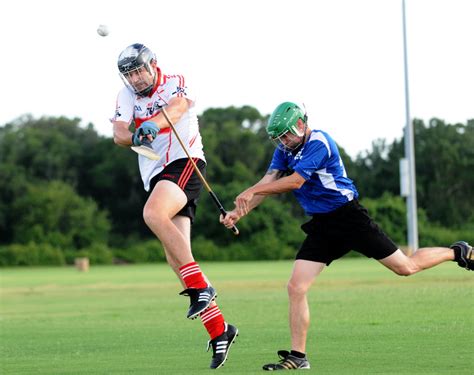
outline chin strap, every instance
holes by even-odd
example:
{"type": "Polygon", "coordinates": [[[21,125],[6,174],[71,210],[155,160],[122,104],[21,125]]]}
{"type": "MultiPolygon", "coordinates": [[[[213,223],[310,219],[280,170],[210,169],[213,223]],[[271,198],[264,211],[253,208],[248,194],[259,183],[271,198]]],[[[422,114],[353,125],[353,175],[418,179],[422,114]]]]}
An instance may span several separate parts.
{"type": "Polygon", "coordinates": [[[304,144],[306,142],[308,125],[308,117],[306,107],[304,103],[301,104],[303,104],[305,115],[304,113],[304,118],[303,120],[305,125],[304,130],[303,142],[301,143],[304,144]]]}
{"type": "Polygon", "coordinates": [[[307,140],[307,132],[308,126],[306,122],[305,123],[304,132],[303,139],[301,144],[305,144],[307,140]]]}

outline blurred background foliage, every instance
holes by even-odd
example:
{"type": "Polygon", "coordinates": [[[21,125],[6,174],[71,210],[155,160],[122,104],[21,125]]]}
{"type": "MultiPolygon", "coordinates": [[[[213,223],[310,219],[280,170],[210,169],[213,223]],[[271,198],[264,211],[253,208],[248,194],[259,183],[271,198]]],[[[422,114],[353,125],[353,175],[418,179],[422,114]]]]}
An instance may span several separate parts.
{"type": "MultiPolygon", "coordinates": [[[[142,210],[147,197],[138,170],[136,154],[125,148],[117,147],[111,138],[100,136],[91,124],[82,127],[80,118],[48,117],[36,118],[26,115],[0,127],[0,265],[72,264],[75,257],[88,256],[94,264],[160,262],[165,260],[161,245],[144,224],[142,210]]],[[[474,195],[471,190],[474,185],[474,119],[462,124],[447,124],[439,119],[433,119],[427,124],[419,120],[414,120],[420,246],[440,245],[445,246],[459,239],[474,241],[474,195]]],[[[270,197],[251,214],[239,222],[240,235],[236,237],[219,224],[218,212],[204,189],[198,207],[196,221],[192,228],[194,256],[199,260],[228,260],[289,259],[293,257],[304,237],[299,225],[308,220],[291,194],[270,197]]],[[[266,117],[250,106],[207,109],[200,117],[200,126],[208,164],[207,175],[209,183],[224,205],[231,210],[236,195],[259,180],[265,173],[273,152],[273,145],[268,141],[265,131],[266,117]]],[[[362,202],[388,235],[402,247],[406,242],[406,218],[405,201],[399,194],[399,159],[404,156],[403,138],[390,143],[380,138],[374,141],[371,149],[359,154],[353,159],[340,149],[348,174],[356,182],[362,202]]]]}

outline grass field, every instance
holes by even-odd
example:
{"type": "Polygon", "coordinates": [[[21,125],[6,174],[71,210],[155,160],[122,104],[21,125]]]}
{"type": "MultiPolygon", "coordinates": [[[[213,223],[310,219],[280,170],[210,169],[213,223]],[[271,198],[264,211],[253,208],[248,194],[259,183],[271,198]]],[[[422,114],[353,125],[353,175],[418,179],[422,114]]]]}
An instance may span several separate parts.
{"type": "MultiPolygon", "coordinates": [[[[6,374],[207,374],[211,355],[205,352],[208,336],[200,322],[185,319],[188,300],[178,295],[180,288],[174,275],[165,264],[151,265],[94,267],[86,274],[69,267],[59,268],[1,269],[0,372],[6,374]]],[[[374,261],[365,259],[342,259],[323,272],[309,295],[312,315],[312,326],[309,334],[308,353],[312,369],[304,373],[331,374],[473,374],[472,358],[474,338],[474,273],[465,271],[450,263],[408,278],[396,276],[374,261]]],[[[203,263],[202,267],[219,291],[218,302],[227,320],[239,326],[240,334],[225,366],[217,371],[227,374],[262,374],[261,365],[275,360],[277,349],[289,349],[286,284],[293,262],[240,262],[236,263],[203,263]]]]}

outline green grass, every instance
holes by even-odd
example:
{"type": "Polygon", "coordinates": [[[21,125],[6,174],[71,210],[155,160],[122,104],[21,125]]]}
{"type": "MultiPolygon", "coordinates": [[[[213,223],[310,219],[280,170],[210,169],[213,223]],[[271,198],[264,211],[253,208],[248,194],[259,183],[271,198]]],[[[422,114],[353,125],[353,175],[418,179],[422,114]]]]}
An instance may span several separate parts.
{"type": "MultiPolygon", "coordinates": [[[[87,273],[81,273],[72,268],[29,268],[1,269],[0,373],[8,374],[209,374],[210,353],[204,353],[208,337],[200,321],[190,321],[185,318],[188,301],[178,295],[180,288],[175,276],[165,264],[154,265],[94,267],[87,273]]],[[[374,261],[365,259],[342,259],[325,270],[316,283],[309,296],[312,318],[308,342],[308,354],[313,368],[306,373],[331,374],[472,374],[474,274],[461,270],[452,262],[408,278],[396,276],[374,261]]],[[[227,374],[262,374],[261,365],[276,359],[276,349],[289,349],[286,284],[293,262],[239,262],[235,263],[203,263],[202,267],[219,291],[218,302],[227,320],[239,327],[240,335],[225,366],[219,372],[227,374]]]]}

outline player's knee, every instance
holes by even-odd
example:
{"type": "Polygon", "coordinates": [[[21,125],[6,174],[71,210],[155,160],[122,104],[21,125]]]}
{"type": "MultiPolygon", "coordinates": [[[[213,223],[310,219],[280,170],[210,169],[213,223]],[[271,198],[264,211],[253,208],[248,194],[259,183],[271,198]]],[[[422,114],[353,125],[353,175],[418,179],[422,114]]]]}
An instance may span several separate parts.
{"type": "Polygon", "coordinates": [[[411,263],[407,263],[396,267],[393,267],[392,270],[394,272],[398,275],[401,276],[409,276],[419,271],[418,267],[415,265],[411,263]]]}
{"type": "Polygon", "coordinates": [[[294,296],[295,297],[300,296],[304,296],[307,292],[309,288],[309,287],[302,283],[297,282],[290,280],[287,285],[287,290],[290,297],[294,296]]]}
{"type": "Polygon", "coordinates": [[[149,226],[151,222],[152,222],[154,218],[154,214],[152,210],[149,209],[145,206],[143,210],[143,218],[146,224],[149,226]]]}
{"type": "Polygon", "coordinates": [[[146,204],[143,210],[143,218],[145,222],[148,226],[159,224],[162,220],[166,219],[159,210],[154,209],[150,208],[146,204]]]}

